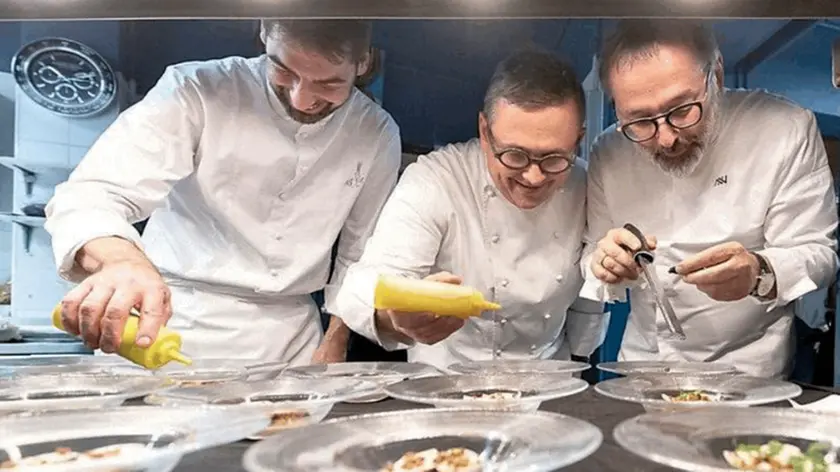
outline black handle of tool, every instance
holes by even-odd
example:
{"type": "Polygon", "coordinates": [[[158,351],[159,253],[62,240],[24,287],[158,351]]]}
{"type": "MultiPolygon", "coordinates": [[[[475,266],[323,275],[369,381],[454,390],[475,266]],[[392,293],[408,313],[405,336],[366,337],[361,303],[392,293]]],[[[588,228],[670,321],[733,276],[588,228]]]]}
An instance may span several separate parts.
{"type": "Polygon", "coordinates": [[[641,247],[638,251],[634,251],[630,248],[622,244],[621,247],[631,253],[633,258],[636,263],[641,264],[642,261],[649,264],[654,261],[654,255],[647,243],[644,235],[637,227],[630,223],[626,223],[623,228],[633,234],[640,241],[641,247]]]}

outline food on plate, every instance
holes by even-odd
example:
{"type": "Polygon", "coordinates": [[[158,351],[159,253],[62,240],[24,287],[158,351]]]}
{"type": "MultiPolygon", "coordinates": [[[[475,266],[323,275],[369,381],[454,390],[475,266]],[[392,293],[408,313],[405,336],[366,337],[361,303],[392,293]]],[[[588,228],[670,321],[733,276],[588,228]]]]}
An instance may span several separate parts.
{"type": "Polygon", "coordinates": [[[463,399],[493,400],[512,400],[522,398],[522,392],[518,391],[502,390],[498,390],[496,391],[467,392],[463,395],[463,399]]]}
{"type": "Polygon", "coordinates": [[[306,419],[310,416],[307,412],[299,411],[293,411],[286,410],[282,411],[278,411],[273,413],[271,417],[271,423],[266,430],[271,431],[283,429],[300,426],[306,423],[306,419]]]}
{"type": "Polygon", "coordinates": [[[694,390],[692,391],[683,391],[676,395],[662,394],[662,399],[671,402],[714,402],[721,401],[722,395],[705,392],[701,390],[694,390]]]}
{"type": "Polygon", "coordinates": [[[483,469],[478,453],[466,448],[454,448],[443,450],[432,448],[417,453],[413,452],[408,452],[395,462],[384,467],[381,472],[479,472],[483,469]]]}
{"type": "Polygon", "coordinates": [[[78,452],[66,447],[61,447],[52,452],[40,454],[24,458],[18,461],[7,460],[0,464],[0,470],[28,470],[32,467],[81,462],[85,462],[110,458],[128,454],[146,449],[145,445],[136,443],[128,443],[101,447],[83,452],[78,452]]]}
{"type": "Polygon", "coordinates": [[[826,455],[830,448],[826,443],[812,443],[804,453],[800,448],[794,445],[773,440],[765,444],[739,444],[734,451],[727,450],[723,452],[724,458],[730,466],[738,470],[778,472],[840,472],[840,464],[827,462],[826,455]]]}

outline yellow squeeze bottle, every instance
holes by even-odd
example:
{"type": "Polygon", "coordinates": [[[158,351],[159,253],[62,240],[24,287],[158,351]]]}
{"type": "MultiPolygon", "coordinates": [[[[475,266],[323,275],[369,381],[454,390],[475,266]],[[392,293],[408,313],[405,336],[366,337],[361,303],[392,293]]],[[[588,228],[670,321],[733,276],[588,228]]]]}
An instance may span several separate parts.
{"type": "MultiPolygon", "coordinates": [[[[174,360],[189,366],[193,362],[180,352],[182,341],[179,334],[162,326],[153,344],[146,348],[142,348],[134,344],[139,326],[139,314],[132,308],[121,337],[121,342],[118,349],[118,355],[138,365],[152,370],[157,369],[174,360]]],[[[53,325],[59,329],[65,331],[61,318],[62,308],[60,304],[54,310],[52,316],[53,325]]]]}
{"type": "Polygon", "coordinates": [[[405,312],[428,312],[443,316],[453,316],[461,318],[468,318],[474,316],[480,316],[481,312],[487,310],[498,310],[502,307],[495,303],[485,300],[481,292],[470,287],[426,280],[422,280],[393,276],[380,276],[375,289],[374,304],[375,309],[384,309],[405,312]]]}

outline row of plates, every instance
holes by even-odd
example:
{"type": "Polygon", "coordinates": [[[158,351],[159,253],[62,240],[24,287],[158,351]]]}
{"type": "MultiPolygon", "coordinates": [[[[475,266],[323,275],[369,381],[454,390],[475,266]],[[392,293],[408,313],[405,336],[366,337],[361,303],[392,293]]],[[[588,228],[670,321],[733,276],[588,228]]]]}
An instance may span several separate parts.
{"type": "MultiPolygon", "coordinates": [[[[24,457],[54,447],[88,448],[94,444],[128,442],[143,444],[143,452],[169,451],[177,464],[180,454],[248,437],[264,438],[272,415],[297,411],[299,427],[284,430],[254,445],[244,457],[248,471],[380,470],[383,464],[410,450],[459,447],[474,449],[491,469],[549,471],[574,463],[594,452],[603,440],[601,431],[590,423],[562,415],[536,411],[542,402],[572,395],[588,388],[586,382],[568,375],[581,367],[560,361],[523,361],[464,364],[459,375],[444,375],[426,365],[400,363],[337,364],[288,369],[278,379],[250,381],[218,377],[224,370],[251,378],[252,366],[208,360],[182,372],[181,380],[223,380],[220,384],[197,386],[172,386],[173,374],[136,376],[136,371],[96,367],[82,361],[74,368],[56,372],[56,366],[7,366],[15,370],[8,379],[0,380],[0,410],[98,409],[85,413],[96,420],[79,429],[84,413],[72,410],[17,414],[0,418],[0,463],[18,453],[24,457]],[[367,415],[322,422],[336,402],[355,401],[386,396],[437,406],[433,409],[367,415]],[[118,407],[126,398],[144,397],[156,407],[118,407]],[[518,398],[475,399],[475,395],[509,392],[518,398]]],[[[727,470],[718,450],[749,437],[797,438],[802,441],[826,440],[840,445],[840,419],[817,423],[809,412],[718,406],[710,409],[691,409],[675,413],[644,415],[622,423],[614,432],[617,441],[629,450],[652,460],[687,470],[727,470]]],[[[721,404],[740,406],[764,404],[795,397],[802,391],[790,383],[739,376],[726,366],[707,364],[621,363],[599,367],[629,376],[605,381],[594,387],[601,395],[651,406],[662,405],[661,393],[700,389],[727,395],[721,404]]],[[[98,462],[74,464],[71,468],[25,470],[109,471],[117,467],[98,462]]],[[[131,470],[171,470],[161,466],[141,467],[135,462],[131,470]]]]}

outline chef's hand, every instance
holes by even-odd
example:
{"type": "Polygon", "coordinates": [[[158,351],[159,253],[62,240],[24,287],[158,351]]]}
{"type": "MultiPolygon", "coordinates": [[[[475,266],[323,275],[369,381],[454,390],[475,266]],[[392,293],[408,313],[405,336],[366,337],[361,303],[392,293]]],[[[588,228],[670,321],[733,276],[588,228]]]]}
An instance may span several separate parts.
{"type": "Polygon", "coordinates": [[[709,248],[679,263],[674,269],[686,283],[696,285],[698,289],[716,301],[735,301],[747,297],[754,287],[760,270],[759,260],[742,245],[736,242],[729,242],[709,248]]]}
{"type": "MultiPolygon", "coordinates": [[[[641,249],[641,242],[633,233],[623,228],[616,228],[609,231],[604,238],[599,241],[590,261],[590,269],[595,277],[608,284],[617,284],[627,280],[636,280],[641,272],[641,267],[633,260],[633,253],[623,248],[622,245],[631,248],[634,252],[641,249]]],[[[657,241],[655,237],[646,236],[646,242],[651,250],[655,250],[657,241]]]]}
{"type": "Polygon", "coordinates": [[[350,331],[340,318],[332,315],[323,340],[316,350],[311,360],[312,364],[324,364],[345,362],[347,354],[350,331]]]}
{"type": "Polygon", "coordinates": [[[117,352],[121,339],[121,335],[131,308],[136,307],[141,314],[136,344],[140,347],[147,347],[153,343],[159,330],[171,317],[170,292],[157,269],[134,245],[124,240],[112,241],[119,238],[102,238],[90,242],[84,247],[90,250],[77,256],[77,260],[82,267],[92,273],[80,284],[68,293],[62,300],[62,323],[66,330],[75,335],[80,335],[89,347],[108,353],[117,352]],[[123,259],[101,257],[106,254],[123,254],[123,259]],[[122,244],[129,244],[136,252],[125,249],[122,244]],[[93,258],[99,259],[95,264],[93,258]]]}
{"type": "MultiPolygon", "coordinates": [[[[395,312],[391,310],[377,311],[377,326],[383,331],[424,344],[433,345],[445,339],[464,325],[466,320],[450,316],[438,316],[432,313],[417,313],[395,312]]],[[[446,272],[440,272],[429,276],[424,279],[458,285],[462,283],[461,277],[446,272]]]]}

